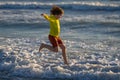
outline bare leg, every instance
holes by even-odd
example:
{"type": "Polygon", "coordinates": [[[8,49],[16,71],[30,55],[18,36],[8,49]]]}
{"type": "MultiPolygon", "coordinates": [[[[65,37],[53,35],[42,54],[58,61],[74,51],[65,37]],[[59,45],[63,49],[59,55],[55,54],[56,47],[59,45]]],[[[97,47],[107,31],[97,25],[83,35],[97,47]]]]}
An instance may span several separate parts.
{"type": "Polygon", "coordinates": [[[39,53],[43,48],[47,48],[49,50],[54,52],[58,52],[58,47],[55,47],[55,48],[49,45],[45,44],[42,43],[39,49],[39,53]]]}
{"type": "Polygon", "coordinates": [[[66,49],[64,45],[62,44],[59,45],[62,50],[62,54],[64,61],[64,63],[68,65],[68,63],[66,53],[66,49]]]}

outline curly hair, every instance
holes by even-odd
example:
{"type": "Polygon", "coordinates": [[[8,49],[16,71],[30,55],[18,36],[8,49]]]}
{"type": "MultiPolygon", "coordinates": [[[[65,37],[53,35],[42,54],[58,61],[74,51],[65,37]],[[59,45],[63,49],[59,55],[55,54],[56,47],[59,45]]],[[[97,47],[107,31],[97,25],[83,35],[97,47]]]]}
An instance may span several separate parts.
{"type": "Polygon", "coordinates": [[[64,14],[64,10],[61,8],[57,6],[53,6],[51,10],[50,11],[52,15],[59,15],[64,14]]]}

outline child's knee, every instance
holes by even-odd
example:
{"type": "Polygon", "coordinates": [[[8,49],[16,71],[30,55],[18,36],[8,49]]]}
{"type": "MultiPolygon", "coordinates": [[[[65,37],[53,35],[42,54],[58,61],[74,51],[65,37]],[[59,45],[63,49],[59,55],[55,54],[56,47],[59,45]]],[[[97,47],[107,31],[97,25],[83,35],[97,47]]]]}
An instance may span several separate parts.
{"type": "Polygon", "coordinates": [[[63,46],[62,44],[61,49],[65,50],[66,48],[64,44],[63,46]]]}
{"type": "Polygon", "coordinates": [[[66,48],[63,44],[63,49],[67,49],[66,48]]]}

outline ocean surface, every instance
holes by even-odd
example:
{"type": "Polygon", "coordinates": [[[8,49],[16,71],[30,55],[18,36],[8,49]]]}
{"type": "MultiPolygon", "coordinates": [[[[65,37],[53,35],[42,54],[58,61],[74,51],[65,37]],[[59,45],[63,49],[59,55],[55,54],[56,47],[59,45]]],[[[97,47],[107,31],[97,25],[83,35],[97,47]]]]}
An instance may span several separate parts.
{"type": "Polygon", "coordinates": [[[0,80],[120,80],[120,1],[118,0],[61,0],[0,0],[0,80]],[[48,39],[49,29],[49,23],[40,15],[43,13],[50,14],[50,10],[53,5],[57,5],[64,9],[65,13],[63,17],[60,19],[61,25],[61,37],[67,49],[67,55],[69,63],[69,66],[65,65],[63,62],[61,50],[57,53],[51,52],[47,49],[43,49],[41,53],[37,52],[41,43],[50,44],[48,39]]]}

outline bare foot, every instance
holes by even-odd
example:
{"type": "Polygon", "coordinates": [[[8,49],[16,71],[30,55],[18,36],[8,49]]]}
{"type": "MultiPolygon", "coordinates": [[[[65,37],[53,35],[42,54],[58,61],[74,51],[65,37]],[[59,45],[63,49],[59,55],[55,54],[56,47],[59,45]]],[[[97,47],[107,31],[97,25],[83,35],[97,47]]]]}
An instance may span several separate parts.
{"type": "Polygon", "coordinates": [[[42,43],[39,49],[39,53],[44,47],[44,44],[42,43]]]}

